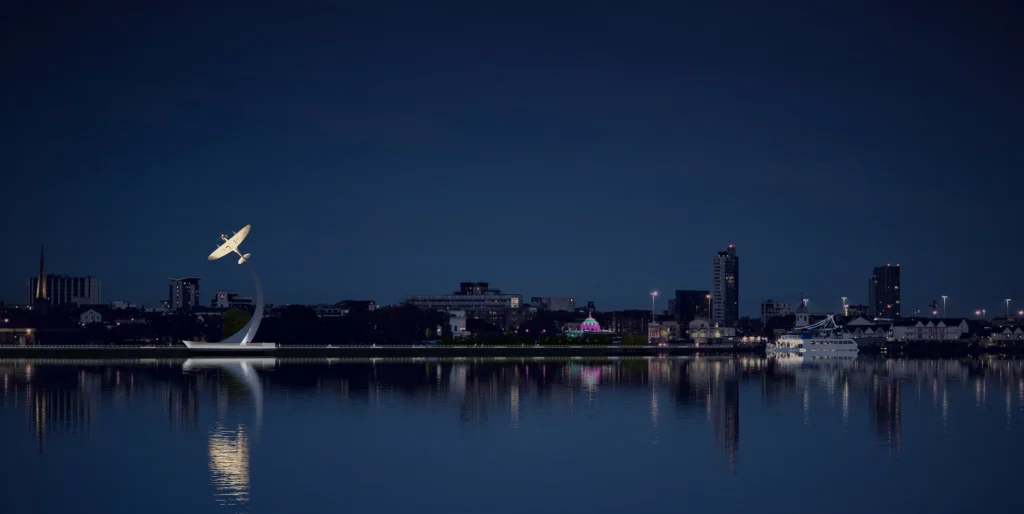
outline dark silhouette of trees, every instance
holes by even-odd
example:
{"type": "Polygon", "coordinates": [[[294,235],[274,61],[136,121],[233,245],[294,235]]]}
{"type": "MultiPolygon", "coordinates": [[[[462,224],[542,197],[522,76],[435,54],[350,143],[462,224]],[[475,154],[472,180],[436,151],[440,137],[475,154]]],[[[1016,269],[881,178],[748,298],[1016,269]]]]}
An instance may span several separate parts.
{"type": "Polygon", "coordinates": [[[242,329],[251,318],[252,314],[245,310],[234,308],[225,311],[222,322],[221,339],[229,337],[242,329]]]}

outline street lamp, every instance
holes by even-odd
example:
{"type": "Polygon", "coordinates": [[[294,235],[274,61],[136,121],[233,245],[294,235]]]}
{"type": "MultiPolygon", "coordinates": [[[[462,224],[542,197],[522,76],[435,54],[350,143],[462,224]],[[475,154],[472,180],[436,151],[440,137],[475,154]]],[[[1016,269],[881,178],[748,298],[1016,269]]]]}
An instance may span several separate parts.
{"type": "Polygon", "coordinates": [[[712,316],[711,309],[712,303],[711,305],[711,300],[712,296],[709,294],[707,294],[706,297],[708,301],[708,305],[707,316],[709,324],[710,325],[711,318],[712,316]]]}
{"type": "Polygon", "coordinates": [[[946,305],[948,297],[947,295],[942,295],[941,297],[943,301],[943,315],[944,319],[947,315],[946,310],[946,305]]]}
{"type": "Polygon", "coordinates": [[[1006,317],[1009,318],[1009,307],[1011,300],[1010,298],[1006,298],[1005,300],[1006,306],[1006,317]]]}
{"type": "Polygon", "coordinates": [[[653,291],[649,294],[651,295],[652,303],[652,323],[655,322],[655,299],[658,295],[658,291],[653,291]]]}

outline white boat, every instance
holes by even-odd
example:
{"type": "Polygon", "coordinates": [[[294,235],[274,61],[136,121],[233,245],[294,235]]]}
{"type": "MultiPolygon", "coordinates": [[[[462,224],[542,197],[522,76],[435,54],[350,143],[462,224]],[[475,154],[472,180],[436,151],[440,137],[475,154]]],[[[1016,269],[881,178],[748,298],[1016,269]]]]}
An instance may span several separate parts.
{"type": "Polygon", "coordinates": [[[776,343],[767,345],[766,352],[770,354],[797,353],[807,355],[830,356],[856,356],[859,352],[859,347],[850,334],[837,325],[833,317],[830,316],[823,321],[803,327],[796,328],[784,335],[776,343]]]}

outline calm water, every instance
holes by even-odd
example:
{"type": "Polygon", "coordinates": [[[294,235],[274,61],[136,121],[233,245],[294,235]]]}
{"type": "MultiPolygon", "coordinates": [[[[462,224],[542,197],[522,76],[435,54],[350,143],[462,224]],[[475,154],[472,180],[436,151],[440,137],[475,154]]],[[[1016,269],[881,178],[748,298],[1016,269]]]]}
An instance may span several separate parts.
{"type": "Polygon", "coordinates": [[[752,357],[662,358],[658,359],[322,361],[255,360],[239,361],[0,361],[2,381],[0,495],[3,513],[66,512],[140,513],[285,512],[473,513],[572,512],[1024,512],[1024,500],[1017,491],[1024,454],[1024,360],[890,360],[867,358],[823,365],[752,357]]]}

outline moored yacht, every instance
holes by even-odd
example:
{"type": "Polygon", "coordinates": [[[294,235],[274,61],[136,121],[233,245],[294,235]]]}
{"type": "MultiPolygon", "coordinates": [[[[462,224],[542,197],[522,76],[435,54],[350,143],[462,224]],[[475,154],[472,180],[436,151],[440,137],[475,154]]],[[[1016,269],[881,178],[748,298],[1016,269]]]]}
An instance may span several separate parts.
{"type": "Polygon", "coordinates": [[[809,355],[831,355],[835,356],[848,355],[856,355],[859,351],[858,345],[847,332],[836,324],[833,315],[824,320],[808,326],[795,328],[781,337],[776,343],[767,345],[766,352],[771,353],[799,353],[809,355]]]}

